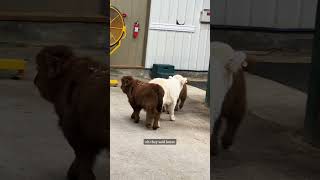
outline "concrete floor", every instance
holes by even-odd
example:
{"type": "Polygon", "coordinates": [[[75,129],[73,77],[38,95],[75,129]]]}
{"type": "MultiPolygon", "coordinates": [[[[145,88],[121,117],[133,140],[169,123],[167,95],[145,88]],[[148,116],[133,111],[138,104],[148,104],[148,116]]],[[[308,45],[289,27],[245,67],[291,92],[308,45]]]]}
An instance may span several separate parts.
{"type": "Polygon", "coordinates": [[[235,146],[228,152],[221,153],[219,157],[214,159],[214,166],[212,169],[212,180],[229,180],[233,179],[242,180],[268,180],[272,179],[287,180],[316,180],[320,179],[320,170],[319,166],[320,158],[320,151],[311,147],[303,142],[300,135],[296,134],[284,127],[278,125],[269,121],[266,121],[250,113],[245,120],[239,132],[235,146]]]}
{"type": "Polygon", "coordinates": [[[240,129],[234,145],[230,151],[226,151],[222,153],[217,157],[213,159],[213,168],[211,168],[211,175],[213,180],[228,180],[232,179],[243,180],[267,180],[271,179],[290,180],[313,180],[320,179],[320,169],[319,165],[320,159],[320,150],[312,147],[304,141],[302,133],[305,109],[306,101],[306,95],[302,92],[270,80],[253,75],[247,74],[248,100],[248,104],[249,112],[240,129]]]}
{"type": "MultiPolygon", "coordinates": [[[[0,174],[2,180],[60,180],[64,179],[68,168],[74,157],[72,150],[67,143],[57,125],[57,118],[51,105],[40,97],[32,82],[35,71],[33,61],[34,51],[25,51],[25,54],[31,59],[27,65],[27,71],[26,78],[22,80],[8,80],[3,72],[0,81],[0,123],[0,174]]],[[[98,158],[96,166],[94,170],[98,180],[102,180],[106,179],[107,170],[107,163],[105,153],[102,153],[98,158]]],[[[21,57],[23,53],[11,52],[12,55],[6,57],[21,57]]],[[[5,52],[5,49],[0,49],[0,53],[5,52]]]]}
{"type": "Polygon", "coordinates": [[[188,91],[189,96],[182,111],[176,113],[176,122],[169,121],[169,115],[165,114],[161,114],[161,128],[157,130],[146,129],[144,125],[145,119],[145,113],[141,112],[141,120],[139,124],[134,123],[130,118],[132,111],[126,96],[119,87],[115,87],[111,88],[111,127],[110,131],[111,139],[110,175],[111,179],[150,180],[174,180],[178,179],[189,180],[206,180],[210,179],[210,157],[209,153],[210,149],[209,132],[209,114],[208,109],[204,104],[205,91],[189,86],[188,91]],[[162,138],[177,139],[177,145],[144,145],[142,140],[146,138],[162,138]]]}

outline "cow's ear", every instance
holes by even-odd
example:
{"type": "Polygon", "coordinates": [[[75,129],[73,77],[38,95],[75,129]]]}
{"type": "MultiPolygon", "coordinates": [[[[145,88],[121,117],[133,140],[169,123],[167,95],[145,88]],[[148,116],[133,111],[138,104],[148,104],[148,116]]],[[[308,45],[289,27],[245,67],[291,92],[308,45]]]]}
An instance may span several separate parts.
{"type": "Polygon", "coordinates": [[[245,53],[240,51],[236,51],[235,53],[234,51],[234,54],[232,58],[225,66],[226,69],[233,73],[237,72],[240,68],[241,69],[246,66],[246,61],[245,63],[246,58],[247,58],[245,53]]]}
{"type": "Polygon", "coordinates": [[[127,86],[131,85],[133,80],[132,79],[131,77],[128,77],[124,79],[124,85],[127,86]]]}
{"type": "Polygon", "coordinates": [[[242,62],[242,67],[247,67],[248,66],[248,62],[246,60],[242,62]]]}
{"type": "Polygon", "coordinates": [[[187,83],[187,78],[182,78],[181,81],[182,86],[183,85],[187,83]]]}
{"type": "Polygon", "coordinates": [[[234,53],[233,60],[240,62],[246,61],[245,60],[247,57],[246,53],[245,53],[241,51],[237,51],[234,53]]]}

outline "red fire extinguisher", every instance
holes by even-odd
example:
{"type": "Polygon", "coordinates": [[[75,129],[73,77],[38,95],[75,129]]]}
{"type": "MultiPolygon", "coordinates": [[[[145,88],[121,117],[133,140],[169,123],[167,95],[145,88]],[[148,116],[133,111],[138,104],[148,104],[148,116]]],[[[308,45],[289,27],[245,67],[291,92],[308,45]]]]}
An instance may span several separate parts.
{"type": "Polygon", "coordinates": [[[136,21],[133,26],[133,37],[135,40],[138,36],[139,32],[139,25],[138,21],[136,21]]]}

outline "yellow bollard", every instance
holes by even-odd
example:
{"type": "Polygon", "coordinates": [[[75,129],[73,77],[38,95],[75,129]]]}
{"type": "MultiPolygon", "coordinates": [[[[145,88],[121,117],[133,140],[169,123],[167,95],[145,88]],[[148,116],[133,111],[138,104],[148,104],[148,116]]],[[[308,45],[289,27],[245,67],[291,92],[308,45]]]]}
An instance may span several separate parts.
{"type": "Polygon", "coordinates": [[[110,86],[117,87],[118,83],[118,81],[116,80],[110,80],[110,86]]]}
{"type": "Polygon", "coordinates": [[[17,72],[17,74],[15,78],[19,78],[17,79],[23,78],[25,70],[26,65],[26,61],[22,59],[0,59],[0,70],[16,70],[17,72]]]}

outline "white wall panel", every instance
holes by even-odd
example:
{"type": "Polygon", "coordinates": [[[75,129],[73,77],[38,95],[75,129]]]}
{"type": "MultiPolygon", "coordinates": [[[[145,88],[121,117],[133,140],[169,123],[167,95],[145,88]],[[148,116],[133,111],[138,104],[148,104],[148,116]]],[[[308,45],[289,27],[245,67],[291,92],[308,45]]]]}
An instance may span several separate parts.
{"type": "Polygon", "coordinates": [[[207,71],[209,62],[210,52],[210,24],[200,24],[200,14],[203,9],[210,9],[210,0],[151,0],[151,5],[148,37],[147,44],[146,60],[145,67],[147,68],[151,68],[153,64],[173,64],[177,70],[184,70],[207,71]],[[179,24],[185,24],[183,25],[176,25],[177,20],[179,24]]]}
{"type": "Polygon", "coordinates": [[[213,19],[212,23],[216,25],[246,26],[258,27],[279,28],[290,29],[309,28],[314,28],[316,11],[317,4],[318,0],[213,0],[213,19]]]}

